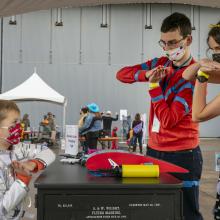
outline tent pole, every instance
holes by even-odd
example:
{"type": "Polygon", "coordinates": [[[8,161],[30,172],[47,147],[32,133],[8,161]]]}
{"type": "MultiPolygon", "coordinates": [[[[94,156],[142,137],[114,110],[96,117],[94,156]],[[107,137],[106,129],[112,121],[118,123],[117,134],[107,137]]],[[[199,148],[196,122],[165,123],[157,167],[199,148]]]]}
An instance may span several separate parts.
{"type": "Polygon", "coordinates": [[[1,48],[0,57],[1,55],[0,59],[0,63],[1,67],[0,72],[0,93],[2,93],[2,81],[3,75],[2,77],[3,73],[3,16],[1,19],[1,48]]]}
{"type": "Polygon", "coordinates": [[[63,126],[62,131],[63,129],[62,134],[63,132],[63,138],[65,138],[65,133],[66,133],[65,129],[66,121],[66,112],[67,102],[67,98],[64,103],[63,110],[63,126]]]}

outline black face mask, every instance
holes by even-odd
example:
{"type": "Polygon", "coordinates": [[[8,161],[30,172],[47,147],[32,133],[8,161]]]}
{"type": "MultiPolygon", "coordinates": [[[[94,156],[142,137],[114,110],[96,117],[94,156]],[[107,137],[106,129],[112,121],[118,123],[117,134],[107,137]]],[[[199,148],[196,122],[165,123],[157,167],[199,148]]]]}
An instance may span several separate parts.
{"type": "Polygon", "coordinates": [[[213,61],[215,61],[219,63],[220,63],[220,53],[214,53],[212,56],[213,61]]]}

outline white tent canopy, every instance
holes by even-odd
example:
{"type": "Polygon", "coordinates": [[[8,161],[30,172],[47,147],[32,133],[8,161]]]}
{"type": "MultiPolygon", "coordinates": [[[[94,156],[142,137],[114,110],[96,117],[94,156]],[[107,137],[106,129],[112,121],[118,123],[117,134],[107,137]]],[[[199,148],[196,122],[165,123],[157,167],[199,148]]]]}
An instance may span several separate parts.
{"type": "Polygon", "coordinates": [[[65,102],[65,97],[60,94],[53,89],[48,85],[39,77],[37,73],[32,73],[34,74],[21,84],[14,88],[2,94],[0,94],[0,99],[11,100],[19,100],[26,101],[30,100],[47,101],[56,103],[60,104],[64,104],[65,102]]]}
{"type": "Polygon", "coordinates": [[[66,109],[67,101],[65,97],[60,94],[48,85],[40,78],[36,72],[35,73],[22,83],[16,87],[2,94],[0,94],[0,99],[6,100],[23,101],[45,101],[63,105],[64,109],[63,110],[63,131],[65,131],[65,127],[66,109]]]}
{"type": "Polygon", "coordinates": [[[0,16],[7,16],[19,14],[34,11],[47,9],[54,8],[73,7],[92,6],[107,4],[118,4],[139,3],[167,3],[182,4],[197,5],[211,7],[216,7],[220,8],[220,1],[218,0],[163,0],[110,0],[57,0],[5,0],[1,0],[0,3],[0,16]]]}

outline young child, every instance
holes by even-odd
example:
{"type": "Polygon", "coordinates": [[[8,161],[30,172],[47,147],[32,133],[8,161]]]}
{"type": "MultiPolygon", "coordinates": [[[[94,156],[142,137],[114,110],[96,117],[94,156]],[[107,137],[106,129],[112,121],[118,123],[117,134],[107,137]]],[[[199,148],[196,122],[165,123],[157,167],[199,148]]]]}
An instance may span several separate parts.
{"type": "Polygon", "coordinates": [[[46,148],[42,149],[39,153],[35,154],[34,158],[30,158],[31,153],[26,148],[26,152],[24,152],[24,149],[19,148],[15,151],[14,145],[18,144],[20,140],[21,132],[21,127],[19,121],[20,115],[20,111],[16,104],[12,101],[0,100],[0,220],[6,220],[10,219],[13,220],[17,220],[21,219],[24,215],[23,202],[28,192],[28,185],[31,179],[31,173],[36,172],[44,168],[53,162],[55,158],[54,153],[50,149],[46,148]],[[19,157],[19,161],[17,160],[19,157]]]}
{"type": "MultiPolygon", "coordinates": [[[[110,149],[118,149],[118,141],[117,140],[113,140],[112,143],[112,148],[110,149]]],[[[114,127],[112,131],[111,137],[112,136],[113,137],[117,137],[117,132],[118,128],[116,127],[114,127]]]]}

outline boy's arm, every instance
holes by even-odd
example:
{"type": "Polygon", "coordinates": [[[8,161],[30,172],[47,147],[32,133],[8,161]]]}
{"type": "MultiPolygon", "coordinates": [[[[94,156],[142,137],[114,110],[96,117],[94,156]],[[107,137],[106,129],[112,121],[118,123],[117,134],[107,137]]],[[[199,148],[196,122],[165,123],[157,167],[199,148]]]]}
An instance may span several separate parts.
{"type": "Polygon", "coordinates": [[[37,153],[33,160],[30,160],[36,164],[36,166],[33,172],[36,172],[45,168],[48,166],[55,160],[56,156],[53,152],[53,151],[48,148],[44,149],[41,152],[37,153]]]}
{"type": "Polygon", "coordinates": [[[15,172],[16,172],[18,178],[28,185],[29,182],[27,178],[31,175],[31,172],[35,173],[43,169],[49,165],[55,160],[55,156],[53,152],[49,149],[45,149],[36,155],[33,159],[25,161],[13,161],[12,164],[13,167],[15,172]]]}
{"type": "MultiPolygon", "coordinates": [[[[26,145],[25,145],[20,144],[16,146],[14,150],[15,160],[22,164],[23,167],[30,171],[32,171],[31,168],[32,164],[28,162],[31,162],[35,164],[34,169],[37,173],[37,171],[42,169],[51,164],[55,159],[55,155],[48,147],[44,146],[43,147],[42,149],[37,149],[29,147],[26,145]],[[42,165],[39,164],[41,163],[42,165]]],[[[17,164],[13,162],[13,166],[17,164]]]]}
{"type": "Polygon", "coordinates": [[[124,83],[131,83],[129,84],[136,82],[144,82],[148,81],[148,77],[146,77],[146,74],[149,75],[151,71],[151,69],[155,68],[155,67],[157,64],[158,59],[156,57],[155,59],[147,61],[148,62],[132,66],[127,66],[118,71],[116,75],[116,78],[120,81],[124,83]],[[153,68],[152,66],[153,64],[153,68]]]}
{"type": "MultiPolygon", "coordinates": [[[[16,179],[9,189],[5,192],[3,197],[0,197],[0,208],[2,212],[6,214],[10,211],[14,209],[24,198],[27,194],[28,190],[28,185],[31,179],[31,176],[23,175],[20,173],[16,173],[16,179]]],[[[31,163],[35,163],[34,170],[31,172],[36,172],[44,168],[52,163],[55,159],[55,155],[50,149],[46,148],[37,154],[33,160],[26,161],[23,163],[27,163],[30,167],[31,163]]],[[[0,186],[1,188],[1,183],[0,186]]]]}
{"type": "MultiPolygon", "coordinates": [[[[28,192],[28,188],[26,184],[21,180],[20,179],[16,179],[14,183],[12,184],[10,188],[1,195],[0,196],[0,216],[6,216],[8,212],[12,211],[26,196],[28,192]]],[[[1,183],[1,185],[0,188],[2,185],[1,183]]]]}

